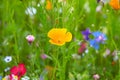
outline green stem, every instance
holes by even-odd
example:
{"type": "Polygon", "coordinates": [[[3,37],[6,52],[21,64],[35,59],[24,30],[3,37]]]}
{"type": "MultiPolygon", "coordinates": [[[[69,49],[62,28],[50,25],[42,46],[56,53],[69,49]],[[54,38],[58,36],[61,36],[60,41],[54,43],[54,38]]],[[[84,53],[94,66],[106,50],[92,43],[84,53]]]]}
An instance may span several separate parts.
{"type": "Polygon", "coordinates": [[[54,80],[56,76],[57,70],[59,67],[60,66],[58,58],[59,56],[58,52],[59,50],[58,46],[57,48],[55,47],[54,46],[55,50],[55,52],[54,50],[55,55],[52,54],[52,57],[55,64],[55,66],[52,77],[52,80],[54,80]]]}

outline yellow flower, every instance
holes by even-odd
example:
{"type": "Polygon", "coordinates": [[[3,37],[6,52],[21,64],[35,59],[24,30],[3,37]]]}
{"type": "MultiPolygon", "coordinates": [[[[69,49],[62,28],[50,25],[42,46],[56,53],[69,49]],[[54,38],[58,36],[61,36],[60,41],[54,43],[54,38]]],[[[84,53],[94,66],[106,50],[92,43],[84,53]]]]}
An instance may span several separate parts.
{"type": "Polygon", "coordinates": [[[118,0],[111,0],[110,3],[109,3],[112,8],[117,10],[120,9],[120,1],[118,0]]]}
{"type": "Polygon", "coordinates": [[[5,78],[1,79],[4,80],[8,80],[5,78]]]}
{"type": "Polygon", "coordinates": [[[51,10],[52,8],[52,2],[51,4],[50,0],[47,0],[46,4],[46,8],[47,10],[51,10]]]}
{"type": "Polygon", "coordinates": [[[67,32],[67,29],[63,28],[62,29],[58,28],[55,28],[51,29],[48,33],[48,37],[50,38],[49,42],[52,44],[58,45],[61,46],[65,44],[66,42],[70,42],[72,38],[72,34],[69,32],[67,32]]]}

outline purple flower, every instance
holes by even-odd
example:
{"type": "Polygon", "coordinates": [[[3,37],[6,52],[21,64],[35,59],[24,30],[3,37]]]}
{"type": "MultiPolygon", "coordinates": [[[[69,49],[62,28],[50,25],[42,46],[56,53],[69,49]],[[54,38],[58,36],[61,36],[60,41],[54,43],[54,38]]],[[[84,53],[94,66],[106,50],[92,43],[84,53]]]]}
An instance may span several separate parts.
{"type": "Polygon", "coordinates": [[[41,58],[44,60],[49,57],[45,54],[41,54],[41,58]]]}
{"type": "Polygon", "coordinates": [[[104,44],[104,41],[108,39],[107,38],[106,35],[101,32],[98,31],[94,32],[92,34],[94,37],[95,38],[89,41],[91,46],[95,48],[97,51],[99,49],[99,45],[100,43],[104,44]]]}
{"type": "Polygon", "coordinates": [[[26,40],[31,44],[35,39],[36,38],[32,35],[28,35],[27,37],[26,35],[26,40]]]}
{"type": "Polygon", "coordinates": [[[42,53],[40,56],[43,60],[48,59],[52,59],[49,55],[42,53]]]}
{"type": "Polygon", "coordinates": [[[97,31],[95,32],[92,33],[92,34],[95,38],[96,42],[100,43],[104,43],[105,39],[106,41],[107,39],[106,35],[101,32],[97,31]]]}
{"type": "Polygon", "coordinates": [[[82,33],[84,37],[85,40],[89,40],[89,36],[91,33],[89,29],[84,30],[86,31],[82,31],[82,33]]]}

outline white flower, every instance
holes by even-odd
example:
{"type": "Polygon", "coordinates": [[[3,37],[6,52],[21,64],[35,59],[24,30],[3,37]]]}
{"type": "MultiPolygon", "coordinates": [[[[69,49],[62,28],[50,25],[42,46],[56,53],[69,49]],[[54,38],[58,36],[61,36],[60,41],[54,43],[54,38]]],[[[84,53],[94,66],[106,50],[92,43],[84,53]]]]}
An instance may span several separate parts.
{"type": "Polygon", "coordinates": [[[20,79],[22,80],[29,80],[31,79],[27,76],[25,76],[20,79]]]}
{"type": "Polygon", "coordinates": [[[99,4],[96,8],[96,12],[101,12],[102,8],[101,4],[100,6],[99,4]]]}
{"type": "MultiPolygon", "coordinates": [[[[11,76],[12,80],[18,80],[18,77],[13,74],[11,74],[11,76]]],[[[6,76],[1,80],[10,80],[10,75],[6,75],[8,76],[6,76]]]]}
{"type": "Polygon", "coordinates": [[[8,67],[3,70],[6,72],[10,70],[10,67],[8,67]]]}
{"type": "Polygon", "coordinates": [[[4,59],[5,62],[7,63],[12,61],[12,57],[10,56],[6,56],[4,59]]]}
{"type": "Polygon", "coordinates": [[[36,14],[37,12],[36,8],[32,7],[28,7],[25,11],[26,14],[32,16],[36,14]]]}
{"type": "Polygon", "coordinates": [[[88,53],[90,51],[87,49],[86,48],[85,53],[88,53]]]}
{"type": "Polygon", "coordinates": [[[113,60],[116,61],[120,58],[116,55],[116,56],[113,57],[113,60]]]}
{"type": "Polygon", "coordinates": [[[60,8],[59,11],[59,13],[62,13],[62,8],[60,8]]]}

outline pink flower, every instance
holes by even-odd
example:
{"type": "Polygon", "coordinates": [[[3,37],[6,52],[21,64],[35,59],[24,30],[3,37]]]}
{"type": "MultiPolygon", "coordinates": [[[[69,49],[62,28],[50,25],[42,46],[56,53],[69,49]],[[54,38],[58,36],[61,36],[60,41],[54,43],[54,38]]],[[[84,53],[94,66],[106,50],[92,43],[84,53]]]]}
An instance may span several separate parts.
{"type": "Polygon", "coordinates": [[[26,40],[31,44],[35,39],[36,38],[32,35],[28,35],[27,37],[26,35],[26,40]]]}
{"type": "Polygon", "coordinates": [[[99,80],[100,78],[100,76],[98,74],[94,74],[93,76],[94,80],[99,80]]]}
{"type": "Polygon", "coordinates": [[[40,55],[43,60],[44,60],[49,57],[45,54],[42,54],[40,55]]]}

